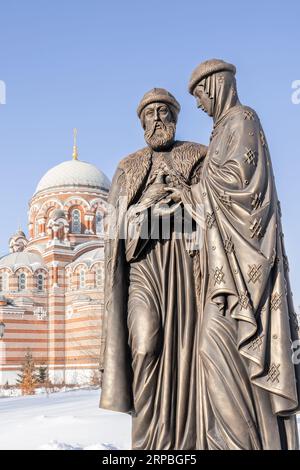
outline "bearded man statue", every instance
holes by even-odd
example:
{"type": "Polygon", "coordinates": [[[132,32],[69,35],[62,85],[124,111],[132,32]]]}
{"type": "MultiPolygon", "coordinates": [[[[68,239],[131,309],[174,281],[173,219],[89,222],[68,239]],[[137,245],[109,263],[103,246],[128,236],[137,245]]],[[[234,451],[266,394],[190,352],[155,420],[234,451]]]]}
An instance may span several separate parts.
{"type": "Polygon", "coordinates": [[[163,89],[155,88],[144,95],[137,110],[148,146],[121,160],[114,176],[108,199],[111,210],[106,228],[105,247],[105,295],[106,341],[103,380],[100,407],[132,414],[132,449],[195,449],[197,445],[197,417],[195,412],[199,398],[197,390],[197,326],[198,316],[196,291],[199,286],[199,250],[191,249],[189,236],[179,236],[183,226],[182,221],[181,204],[169,199],[170,188],[185,188],[200,181],[203,159],[207,150],[205,146],[196,143],[175,141],[176,124],[180,106],[172,94],[163,89]],[[165,217],[169,230],[165,230],[161,222],[165,217]]]}
{"type": "Polygon", "coordinates": [[[284,248],[280,208],[277,196],[267,141],[258,117],[254,110],[241,104],[236,93],[235,66],[214,58],[201,64],[193,72],[189,85],[189,92],[196,98],[198,106],[214,119],[214,124],[209,147],[204,163],[200,182],[187,188],[172,190],[176,200],[180,199],[202,227],[205,220],[203,249],[200,254],[201,266],[201,296],[203,301],[199,321],[199,375],[197,413],[199,420],[198,449],[240,449],[244,450],[271,449],[298,449],[296,414],[299,410],[299,388],[300,384],[299,361],[292,346],[298,346],[298,325],[293,306],[289,282],[287,257],[284,248]],[[204,209],[198,218],[197,205],[204,209]]]}

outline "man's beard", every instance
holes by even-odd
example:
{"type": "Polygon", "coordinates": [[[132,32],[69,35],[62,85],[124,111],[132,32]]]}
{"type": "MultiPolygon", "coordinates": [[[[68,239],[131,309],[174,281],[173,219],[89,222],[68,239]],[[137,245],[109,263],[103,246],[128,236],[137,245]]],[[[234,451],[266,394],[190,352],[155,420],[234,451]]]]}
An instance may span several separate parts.
{"type": "Polygon", "coordinates": [[[150,129],[146,129],[144,135],[146,143],[154,150],[159,151],[166,149],[171,146],[174,141],[175,134],[176,128],[176,124],[173,122],[166,124],[160,122],[154,124],[150,129]]]}

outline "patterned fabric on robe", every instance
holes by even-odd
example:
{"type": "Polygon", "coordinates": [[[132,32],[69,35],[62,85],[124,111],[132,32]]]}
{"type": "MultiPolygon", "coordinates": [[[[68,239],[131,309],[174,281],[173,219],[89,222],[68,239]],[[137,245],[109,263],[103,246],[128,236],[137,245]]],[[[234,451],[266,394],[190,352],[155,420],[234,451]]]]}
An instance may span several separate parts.
{"type": "Polygon", "coordinates": [[[290,416],[299,410],[299,390],[300,382],[299,365],[294,364],[292,358],[292,342],[298,338],[298,327],[293,307],[288,274],[288,263],[284,248],[279,206],[267,143],[259,119],[253,110],[244,106],[232,106],[216,122],[204,166],[201,182],[182,194],[185,205],[203,229],[205,240],[202,257],[203,290],[202,294],[203,308],[199,348],[201,357],[202,411],[205,438],[202,448],[263,449],[298,448],[295,416],[290,416]],[[213,394],[214,386],[219,389],[213,394]]]}

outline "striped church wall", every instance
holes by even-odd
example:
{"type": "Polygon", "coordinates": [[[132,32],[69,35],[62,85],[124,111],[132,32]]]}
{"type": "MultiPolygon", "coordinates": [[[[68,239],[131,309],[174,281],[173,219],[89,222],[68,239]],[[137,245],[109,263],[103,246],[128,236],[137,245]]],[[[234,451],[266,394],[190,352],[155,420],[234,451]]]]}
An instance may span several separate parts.
{"type": "Polygon", "coordinates": [[[91,227],[89,220],[94,217],[96,200],[105,201],[107,194],[100,190],[70,188],[58,192],[52,191],[34,196],[30,202],[29,218],[30,238],[26,250],[42,253],[45,265],[44,273],[45,277],[44,292],[37,292],[37,275],[39,271],[34,272],[27,267],[21,267],[9,276],[9,291],[3,294],[21,304],[6,314],[5,308],[0,305],[0,321],[5,322],[5,336],[0,342],[0,383],[1,381],[1,371],[17,373],[29,348],[37,365],[45,361],[60,380],[66,377],[67,371],[74,371],[75,375],[69,375],[69,379],[76,376],[76,370],[88,373],[99,368],[99,360],[103,314],[103,279],[104,275],[103,260],[96,260],[92,266],[82,263],[72,271],[70,285],[67,276],[69,264],[74,262],[79,256],[103,245],[103,238],[95,234],[68,234],[69,245],[51,244],[48,233],[42,233],[52,208],[63,207],[68,200],[68,212],[72,207],[72,201],[82,198],[85,202],[80,209],[82,213],[82,228],[91,227]],[[18,272],[26,272],[26,290],[18,291],[18,272]],[[33,312],[37,306],[46,311],[47,317],[40,320],[33,312]],[[79,276],[80,269],[85,270],[85,286],[81,288],[79,276]],[[35,235],[35,220],[38,216],[42,220],[38,227],[39,233],[35,235]],[[102,267],[102,276],[100,280],[96,273],[96,267],[102,267]],[[4,344],[5,358],[1,357],[1,348],[4,344]],[[79,300],[85,296],[91,300],[79,300]],[[22,297],[26,300],[23,306],[22,297]]]}

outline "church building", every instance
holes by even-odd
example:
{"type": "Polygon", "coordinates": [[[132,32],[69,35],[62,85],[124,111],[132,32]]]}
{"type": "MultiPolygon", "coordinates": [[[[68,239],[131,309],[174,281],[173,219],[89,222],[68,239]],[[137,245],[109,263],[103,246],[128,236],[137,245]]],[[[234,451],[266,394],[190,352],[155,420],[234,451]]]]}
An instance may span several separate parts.
{"type": "Polygon", "coordinates": [[[31,351],[36,366],[47,365],[51,382],[68,384],[89,383],[93,375],[99,371],[101,360],[100,353],[102,340],[104,261],[103,220],[110,182],[103,172],[90,163],[79,160],[75,140],[72,159],[61,163],[48,171],[41,179],[29,203],[28,222],[28,238],[22,230],[18,230],[9,240],[9,254],[0,259],[0,386],[6,383],[15,384],[18,374],[27,351],[31,351]]]}

